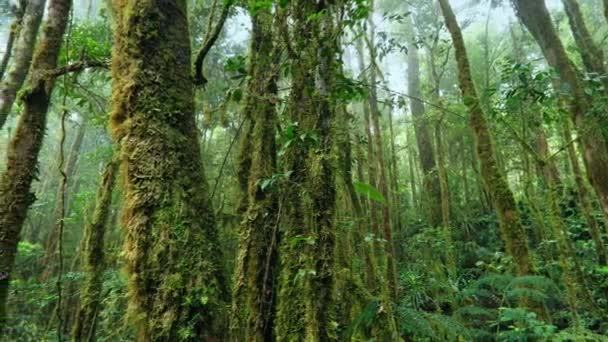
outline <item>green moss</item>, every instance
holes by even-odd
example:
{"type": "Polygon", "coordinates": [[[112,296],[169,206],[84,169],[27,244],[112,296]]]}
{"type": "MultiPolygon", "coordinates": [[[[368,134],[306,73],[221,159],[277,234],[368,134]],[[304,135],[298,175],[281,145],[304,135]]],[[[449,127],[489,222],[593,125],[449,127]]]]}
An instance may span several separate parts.
{"type": "Polygon", "coordinates": [[[140,339],[148,341],[167,340],[195,340],[206,337],[217,338],[225,334],[225,316],[226,286],[220,263],[221,253],[218,242],[214,216],[208,196],[208,185],[205,181],[194,118],[193,90],[190,74],[190,48],[185,0],[168,1],[162,4],[149,0],[114,1],[117,18],[112,68],[113,78],[113,108],[110,125],[114,138],[120,143],[122,168],[125,178],[125,194],[123,224],[126,230],[125,255],[129,277],[130,317],[138,325],[140,339]]]}

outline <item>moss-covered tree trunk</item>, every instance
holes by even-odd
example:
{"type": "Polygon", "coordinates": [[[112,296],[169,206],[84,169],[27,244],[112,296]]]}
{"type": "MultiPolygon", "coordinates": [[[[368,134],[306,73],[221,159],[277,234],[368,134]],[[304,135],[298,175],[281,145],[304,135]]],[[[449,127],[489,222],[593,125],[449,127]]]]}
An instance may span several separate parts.
{"type": "Polygon", "coordinates": [[[337,35],[334,25],[334,7],[325,2],[316,3],[306,0],[298,0],[291,3],[290,9],[293,21],[293,44],[290,55],[292,87],[289,102],[290,120],[297,123],[294,135],[296,139],[285,154],[285,166],[291,174],[288,183],[283,189],[285,196],[285,219],[282,225],[283,233],[281,244],[281,263],[275,332],[277,341],[329,341],[336,334],[332,304],[332,294],[334,287],[334,254],[335,238],[334,223],[335,189],[331,150],[333,143],[332,124],[334,117],[334,105],[331,97],[337,60],[337,35]]]}
{"type": "Polygon", "coordinates": [[[469,111],[470,117],[470,124],[476,139],[477,158],[479,159],[481,175],[488,191],[491,195],[494,206],[499,218],[502,237],[505,243],[507,251],[512,257],[519,275],[528,275],[534,272],[533,266],[525,232],[519,218],[514,197],[502,172],[499,168],[495,156],[492,139],[486,120],[471,74],[470,66],[461,30],[448,0],[439,0],[443,15],[452,38],[458,66],[459,83],[465,103],[469,111]]]}
{"type": "Polygon", "coordinates": [[[21,27],[13,54],[12,63],[5,78],[0,85],[0,128],[3,127],[15,101],[18,92],[21,88],[26,78],[31,64],[39,28],[44,12],[45,0],[29,0],[27,3],[21,25],[21,27]]]}
{"type": "Polygon", "coordinates": [[[113,106],[110,124],[114,139],[120,147],[120,160],[124,183],[123,226],[125,230],[125,258],[129,280],[129,319],[136,326],[139,341],[165,341],[219,339],[225,335],[225,306],[227,291],[221,265],[221,254],[209,192],[203,170],[197,130],[195,121],[191,69],[191,53],[186,0],[115,0],[113,4],[116,17],[115,37],[112,64],[113,90],[112,94],[113,106]]]}
{"type": "Polygon", "coordinates": [[[423,176],[423,185],[424,189],[422,202],[429,214],[429,223],[433,226],[440,226],[442,218],[441,197],[440,182],[438,176],[435,157],[431,135],[429,121],[425,113],[425,106],[422,100],[422,93],[420,77],[420,67],[419,52],[416,43],[412,20],[411,17],[406,19],[408,33],[407,44],[408,51],[407,58],[408,72],[407,70],[408,92],[411,97],[410,107],[419,155],[420,164],[422,168],[423,176]]]}
{"type": "Polygon", "coordinates": [[[104,238],[111,211],[112,196],[118,169],[118,164],[117,160],[112,160],[105,166],[97,192],[94,211],[90,221],[86,222],[84,231],[82,252],[85,277],[80,294],[80,301],[72,331],[72,341],[96,341],[96,324],[101,307],[103,274],[105,270],[105,253],[104,238]]]}
{"type": "Polygon", "coordinates": [[[273,17],[269,9],[260,9],[252,12],[252,35],[249,68],[248,94],[245,107],[245,113],[250,119],[251,131],[248,145],[243,145],[248,150],[241,153],[241,160],[249,158],[245,189],[247,198],[247,205],[241,225],[238,257],[236,268],[232,307],[231,335],[233,341],[273,341],[273,325],[276,295],[275,290],[277,272],[278,224],[279,206],[276,186],[262,186],[265,180],[271,179],[277,172],[277,150],[275,141],[277,118],[276,110],[278,73],[273,42],[273,17]]]}
{"type": "Polygon", "coordinates": [[[56,68],[63,36],[66,29],[71,5],[71,0],[51,0],[48,7],[48,16],[42,31],[42,36],[37,46],[32,62],[30,75],[26,83],[22,98],[23,108],[15,133],[8,146],[7,155],[6,169],[0,178],[0,252],[1,256],[0,261],[0,322],[6,318],[6,303],[13,264],[23,224],[29,207],[36,199],[30,188],[37,174],[37,163],[45,131],[47,112],[55,80],[45,74],[56,68]]]}
{"type": "Polygon", "coordinates": [[[600,200],[604,214],[608,219],[608,173],[604,172],[608,169],[608,145],[602,131],[602,126],[606,121],[591,112],[591,99],[586,95],[583,83],[575,67],[569,58],[552,22],[544,0],[512,0],[516,8],[517,15],[538,43],[549,65],[559,71],[562,85],[563,95],[569,102],[572,119],[575,123],[580,135],[584,160],[587,167],[587,175],[600,200]]]}

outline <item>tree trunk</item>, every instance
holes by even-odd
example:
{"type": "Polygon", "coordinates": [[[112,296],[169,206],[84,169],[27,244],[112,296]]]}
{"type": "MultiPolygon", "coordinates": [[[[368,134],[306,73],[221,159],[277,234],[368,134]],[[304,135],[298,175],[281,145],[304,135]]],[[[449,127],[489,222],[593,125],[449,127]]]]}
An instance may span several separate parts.
{"type": "Polygon", "coordinates": [[[605,88],[608,87],[608,78],[606,78],[606,70],[604,66],[604,55],[602,50],[596,45],[590,32],[586,25],[579,5],[577,0],[562,0],[574,38],[586,69],[589,73],[596,73],[600,76],[605,76],[601,78],[605,88]]]}
{"type": "Polygon", "coordinates": [[[277,149],[275,140],[277,119],[276,106],[278,72],[273,44],[273,17],[269,10],[260,9],[252,14],[252,40],[249,71],[248,95],[244,111],[251,121],[251,132],[246,153],[241,153],[241,160],[249,159],[247,170],[241,169],[246,165],[240,165],[239,174],[247,171],[246,184],[247,205],[240,230],[240,239],[233,294],[231,332],[233,341],[273,341],[273,326],[276,294],[275,288],[278,262],[277,257],[279,205],[276,186],[263,187],[263,182],[272,178],[277,172],[277,149]]]}
{"type": "MultiPolygon", "coordinates": [[[[20,31],[12,60],[12,64],[5,79],[0,84],[0,128],[3,127],[15,101],[18,92],[21,88],[28,73],[34,52],[39,27],[43,17],[44,12],[45,0],[29,0],[27,3],[20,31]]],[[[49,49],[40,43],[37,54],[41,54],[41,50],[49,49]]],[[[51,13],[49,4],[49,16],[51,13]]],[[[61,45],[60,41],[55,43],[61,45]]],[[[41,76],[32,76],[35,78],[41,76]]]]}
{"type": "Polygon", "coordinates": [[[606,123],[589,111],[591,99],[586,95],[582,81],[575,67],[569,59],[551,20],[551,18],[543,0],[513,0],[519,17],[522,22],[527,28],[540,46],[549,65],[558,70],[560,74],[562,86],[569,101],[572,119],[575,123],[580,135],[584,152],[583,156],[587,167],[587,175],[600,200],[605,217],[608,218],[608,174],[604,171],[608,169],[608,149],[601,125],[606,123]]]}
{"type": "Polygon", "coordinates": [[[407,139],[406,143],[408,152],[407,155],[408,155],[409,181],[411,190],[412,206],[411,206],[414,211],[420,207],[418,201],[418,193],[416,183],[415,171],[414,148],[412,139],[411,135],[406,132],[406,139],[407,139]]]}
{"type": "Polygon", "coordinates": [[[461,30],[448,0],[439,0],[445,21],[452,38],[457,60],[459,75],[459,83],[465,103],[470,113],[470,125],[475,135],[476,141],[477,156],[479,160],[481,169],[481,175],[490,194],[499,219],[502,236],[505,242],[507,251],[512,257],[516,267],[518,275],[528,275],[534,273],[532,262],[524,229],[520,221],[514,197],[501,170],[497,164],[491,136],[479,98],[472,79],[469,62],[461,30]]]}
{"type": "MultiPolygon", "coordinates": [[[[377,138],[372,135],[371,124],[371,118],[370,107],[364,103],[363,106],[364,127],[367,140],[366,146],[367,152],[368,183],[373,186],[377,186],[378,180],[376,164],[374,160],[374,140],[377,138]]],[[[371,200],[368,200],[370,232],[374,234],[377,238],[379,235],[378,214],[379,208],[378,204],[371,200]]],[[[363,40],[360,38],[357,42],[358,57],[359,67],[363,83],[367,82],[364,75],[365,71],[365,65],[363,44],[363,40]]]]}
{"type": "Polygon", "coordinates": [[[13,14],[15,18],[14,18],[10,28],[9,35],[7,41],[6,46],[2,60],[0,64],[0,80],[4,79],[4,75],[8,66],[13,50],[14,42],[19,36],[23,22],[23,18],[25,10],[27,3],[25,0],[21,0],[16,4],[16,8],[13,14]]]}
{"type": "Polygon", "coordinates": [[[105,258],[104,238],[111,209],[112,195],[118,170],[118,163],[115,159],[106,164],[97,192],[95,207],[92,218],[85,225],[83,240],[83,255],[85,278],[81,289],[80,300],[72,332],[72,341],[95,341],[97,318],[101,308],[101,298],[103,275],[106,267],[105,258]]]}
{"type": "Polygon", "coordinates": [[[435,139],[437,162],[437,171],[440,184],[441,195],[440,201],[442,222],[447,248],[446,253],[447,265],[451,275],[455,275],[457,270],[456,266],[455,247],[453,243],[453,236],[451,223],[449,183],[448,182],[446,167],[445,154],[443,140],[443,133],[442,129],[443,117],[436,123],[435,130],[435,139]]]}
{"type": "Polygon", "coordinates": [[[202,164],[198,133],[195,122],[191,65],[191,53],[186,0],[116,0],[113,5],[116,17],[115,36],[112,63],[113,89],[113,109],[111,115],[110,126],[114,139],[120,147],[120,160],[124,181],[123,226],[125,230],[125,259],[129,283],[130,320],[137,330],[139,341],[202,340],[217,340],[224,336],[226,327],[223,313],[227,297],[226,282],[222,273],[222,259],[214,215],[202,164]]]}
{"type": "Polygon", "coordinates": [[[368,99],[370,110],[374,138],[376,163],[379,171],[378,178],[378,187],[380,192],[387,202],[382,205],[382,231],[386,246],[387,273],[387,277],[390,293],[393,299],[398,298],[398,286],[395,248],[392,235],[391,212],[390,214],[391,200],[388,190],[388,179],[386,173],[385,155],[383,145],[383,133],[380,124],[380,119],[381,113],[378,106],[377,87],[377,60],[375,42],[375,26],[372,19],[369,18],[370,33],[369,42],[370,62],[371,62],[369,78],[370,93],[368,99]]]}
{"type": "MultiPolygon", "coordinates": [[[[41,262],[44,268],[41,278],[44,282],[55,274],[57,269],[55,262],[55,258],[58,252],[57,247],[59,238],[61,220],[65,219],[62,207],[62,198],[64,196],[63,203],[67,203],[68,194],[64,193],[62,187],[58,186],[55,198],[55,204],[50,223],[51,228],[47,233],[45,241],[45,254],[41,262]]],[[[85,120],[78,127],[77,133],[71,145],[66,164],[63,171],[67,180],[67,188],[74,183],[73,177],[75,174],[76,168],[87,127],[85,120]]],[[[67,208],[65,212],[67,213],[67,208]]]]}
{"type": "Polygon", "coordinates": [[[334,255],[335,237],[334,224],[335,186],[331,150],[333,144],[332,127],[334,116],[333,104],[329,100],[337,68],[338,36],[333,22],[336,8],[324,2],[317,4],[307,0],[293,1],[290,10],[293,16],[293,49],[290,54],[292,87],[288,106],[292,122],[299,122],[294,137],[304,137],[297,142],[285,153],[285,164],[290,172],[289,183],[283,188],[286,198],[285,229],[281,244],[281,265],[275,332],[277,341],[328,341],[335,332],[331,323],[332,311],[332,293],[334,286],[334,255]],[[319,20],[309,20],[312,16],[319,20]]]}
{"type": "MultiPolygon", "coordinates": [[[[31,191],[31,184],[36,177],[38,156],[41,148],[45,130],[48,107],[54,84],[54,78],[45,77],[46,73],[56,68],[63,36],[66,29],[71,5],[71,0],[50,0],[48,16],[42,31],[42,36],[32,62],[31,68],[32,72],[26,84],[27,88],[22,97],[24,106],[14,135],[8,147],[7,154],[7,167],[0,179],[0,250],[3,256],[0,260],[0,320],[4,320],[6,316],[6,303],[11,273],[23,223],[27,214],[28,209],[35,200],[35,196],[31,191]]],[[[25,32],[21,32],[21,36],[26,36],[25,32]]]]}
{"type": "Polygon", "coordinates": [[[422,95],[420,77],[420,69],[419,52],[415,42],[415,37],[413,25],[411,17],[407,19],[408,31],[407,45],[408,51],[407,58],[408,72],[407,74],[409,95],[412,96],[410,107],[419,155],[420,162],[423,174],[423,185],[424,189],[422,201],[425,207],[428,211],[429,221],[432,226],[440,226],[442,214],[440,182],[438,176],[432,140],[429,125],[429,121],[425,114],[425,106],[422,100],[422,95]]]}
{"type": "MultiPolygon", "coordinates": [[[[608,259],[604,243],[601,237],[600,223],[596,219],[593,214],[593,207],[588,190],[583,177],[580,164],[575,149],[570,127],[572,125],[567,117],[563,125],[562,133],[566,144],[568,144],[567,152],[573,174],[575,181],[577,196],[579,200],[579,206],[584,217],[588,225],[591,237],[594,241],[599,264],[602,265],[607,265],[608,259]]],[[[608,226],[605,225],[606,232],[608,235],[608,226]]]]}

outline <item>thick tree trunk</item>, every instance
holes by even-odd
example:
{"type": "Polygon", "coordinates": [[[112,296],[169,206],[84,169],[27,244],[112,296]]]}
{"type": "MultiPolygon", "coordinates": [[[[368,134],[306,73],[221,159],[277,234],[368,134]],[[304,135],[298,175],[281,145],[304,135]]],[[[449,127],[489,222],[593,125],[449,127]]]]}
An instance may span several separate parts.
{"type": "MultiPolygon", "coordinates": [[[[3,127],[15,101],[18,92],[21,88],[25,80],[28,73],[34,52],[38,31],[44,12],[45,0],[28,0],[22,22],[22,26],[15,47],[11,66],[6,77],[0,84],[0,128],[3,127]]],[[[43,45],[40,44],[38,50],[49,49],[43,45]]],[[[49,15],[51,15],[50,9],[49,5],[49,15]]],[[[35,66],[31,69],[36,70],[35,66]]],[[[32,76],[36,78],[41,76],[32,76]]]]}
{"type": "Polygon", "coordinates": [[[408,71],[407,75],[408,83],[408,94],[412,96],[410,107],[419,155],[420,162],[423,174],[423,185],[424,189],[422,201],[429,214],[429,221],[432,226],[440,226],[442,214],[440,182],[438,176],[435,157],[431,135],[431,131],[429,127],[429,121],[425,114],[425,107],[422,101],[422,94],[420,78],[420,69],[419,52],[415,42],[414,28],[410,18],[408,18],[408,35],[407,44],[408,50],[407,59],[408,71]]]}
{"type": "Polygon", "coordinates": [[[272,31],[273,17],[269,10],[261,9],[252,14],[252,39],[247,100],[244,113],[250,118],[251,131],[245,153],[241,153],[241,160],[249,159],[247,170],[240,169],[239,173],[247,172],[246,185],[247,206],[242,221],[233,295],[231,331],[233,341],[273,341],[273,327],[276,293],[275,288],[277,272],[278,218],[279,212],[278,193],[273,185],[267,188],[261,186],[262,182],[273,177],[277,172],[277,149],[275,140],[277,117],[276,111],[277,83],[278,71],[276,65],[272,31]]]}
{"type": "Polygon", "coordinates": [[[296,142],[285,155],[287,169],[291,171],[289,182],[283,189],[286,197],[285,230],[281,242],[281,271],[277,304],[277,315],[275,331],[277,341],[321,341],[330,340],[334,330],[331,323],[332,311],[332,293],[334,286],[334,252],[335,240],[334,221],[335,189],[331,150],[333,144],[332,127],[334,116],[333,104],[329,101],[336,71],[337,41],[338,36],[334,30],[334,7],[323,2],[318,5],[308,0],[292,1],[291,12],[293,16],[293,49],[291,55],[291,72],[292,86],[289,105],[292,122],[298,122],[295,137],[304,136],[304,141],[296,142]],[[309,19],[322,13],[318,20],[309,19]]]}
{"type": "Polygon", "coordinates": [[[118,163],[115,159],[106,164],[97,192],[95,207],[91,220],[86,223],[83,240],[83,255],[85,278],[81,289],[80,300],[72,332],[72,341],[95,341],[97,318],[100,310],[103,274],[106,268],[104,246],[104,238],[111,210],[112,195],[118,170],[118,163]]]}
{"type": "Polygon", "coordinates": [[[504,176],[497,164],[491,136],[479,98],[472,79],[468,58],[461,30],[448,0],[439,0],[443,15],[452,38],[457,60],[459,75],[459,84],[464,98],[464,102],[470,113],[470,125],[475,135],[476,141],[477,156],[480,162],[481,174],[488,191],[491,195],[494,206],[499,218],[502,235],[507,251],[512,257],[516,267],[518,275],[526,275],[533,274],[534,270],[525,232],[520,220],[513,194],[510,189],[504,176]]]}
{"type": "Polygon", "coordinates": [[[137,327],[139,341],[157,341],[221,339],[226,333],[224,312],[227,298],[226,282],[222,273],[221,257],[214,215],[204,174],[194,113],[190,42],[186,0],[114,0],[114,9],[116,17],[115,37],[112,64],[113,88],[113,107],[110,124],[114,139],[120,146],[121,169],[124,179],[123,226],[125,230],[125,256],[129,281],[130,320],[137,327]]]}
{"type": "Polygon", "coordinates": [[[608,145],[603,134],[601,125],[606,123],[589,111],[591,101],[585,93],[584,86],[576,69],[568,57],[561,41],[553,25],[551,18],[543,0],[512,0],[515,5],[519,18],[527,28],[540,46],[548,63],[560,72],[562,86],[569,101],[571,115],[580,134],[582,146],[584,151],[583,155],[587,170],[587,175],[599,198],[604,214],[608,219],[608,174],[604,171],[608,169],[608,145]]]}
{"type": "MultiPolygon", "coordinates": [[[[23,110],[14,135],[8,147],[7,154],[7,168],[0,178],[0,252],[2,256],[0,260],[0,320],[4,320],[6,316],[6,304],[9,283],[18,242],[20,238],[21,229],[29,207],[35,200],[35,196],[30,189],[32,183],[36,176],[38,156],[41,148],[45,130],[48,107],[54,84],[54,79],[46,77],[46,73],[56,68],[63,36],[66,29],[71,5],[71,0],[51,0],[48,9],[48,18],[42,30],[42,36],[32,62],[30,76],[26,84],[27,88],[23,93],[23,110]]],[[[24,31],[21,36],[26,36],[24,31]]]]}

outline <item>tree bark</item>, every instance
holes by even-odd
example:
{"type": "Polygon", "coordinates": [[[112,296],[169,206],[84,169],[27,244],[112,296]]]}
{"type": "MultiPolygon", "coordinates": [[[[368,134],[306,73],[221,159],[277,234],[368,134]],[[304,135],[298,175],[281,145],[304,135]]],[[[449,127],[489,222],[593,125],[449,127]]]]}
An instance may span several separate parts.
{"type": "MultiPolygon", "coordinates": [[[[264,189],[261,185],[266,180],[271,179],[277,172],[277,149],[275,140],[277,119],[276,109],[278,72],[273,41],[273,17],[269,10],[261,9],[252,14],[252,37],[249,72],[248,95],[244,111],[246,116],[250,118],[251,132],[245,153],[241,153],[241,160],[248,159],[247,176],[245,180],[246,201],[247,205],[240,230],[240,239],[233,294],[231,332],[233,341],[273,341],[273,327],[276,293],[275,289],[277,270],[278,219],[279,211],[278,193],[273,185],[264,189]]],[[[240,165],[240,173],[246,170],[241,169],[244,165],[240,165]]]]}
{"type": "Polygon", "coordinates": [[[604,171],[608,169],[608,145],[602,131],[602,125],[606,123],[590,111],[591,99],[586,95],[582,81],[575,67],[568,57],[561,41],[552,23],[549,13],[543,0],[513,0],[519,18],[527,28],[540,46],[549,65],[556,69],[560,72],[561,84],[564,91],[563,95],[569,102],[572,119],[575,123],[580,135],[584,152],[583,156],[587,169],[587,175],[599,198],[605,217],[608,218],[608,174],[604,171]]]}
{"type": "MultiPolygon", "coordinates": [[[[71,5],[71,0],[51,0],[48,7],[48,18],[43,28],[41,38],[32,61],[31,70],[22,98],[24,107],[14,134],[7,151],[7,168],[0,178],[0,252],[2,256],[0,263],[0,320],[4,320],[6,316],[6,303],[11,273],[23,223],[27,214],[28,209],[35,200],[35,196],[31,191],[31,184],[36,177],[38,156],[41,148],[45,130],[48,106],[54,85],[54,78],[46,78],[45,74],[56,68],[63,36],[66,29],[71,5]]],[[[26,36],[24,31],[21,36],[26,36]]]]}
{"type": "Polygon", "coordinates": [[[518,275],[526,275],[533,274],[534,270],[524,229],[520,221],[514,197],[502,172],[497,165],[492,139],[480,101],[472,79],[468,58],[461,30],[448,0],[439,0],[443,15],[452,38],[458,67],[459,83],[465,103],[470,113],[470,124],[476,139],[476,148],[481,170],[481,175],[488,190],[491,195],[494,206],[499,218],[502,237],[506,245],[507,252],[512,256],[518,275]]]}
{"type": "MultiPolygon", "coordinates": [[[[571,128],[570,129],[571,123],[567,117],[563,125],[562,132],[565,141],[568,145],[567,152],[571,168],[574,176],[577,196],[579,200],[579,206],[589,228],[590,234],[594,242],[598,259],[599,265],[607,265],[608,259],[605,247],[601,235],[600,224],[593,214],[593,207],[587,187],[584,180],[579,161],[572,139],[571,128]]],[[[608,226],[605,225],[607,235],[608,233],[608,226]]]]}
{"type": "Polygon", "coordinates": [[[125,230],[125,260],[129,283],[130,320],[136,327],[139,341],[206,340],[217,340],[226,335],[225,304],[227,299],[226,282],[222,273],[221,254],[214,214],[209,197],[209,188],[204,175],[194,111],[193,85],[191,75],[191,53],[186,0],[115,0],[113,4],[116,17],[115,37],[112,64],[113,90],[112,94],[113,106],[110,121],[112,134],[120,149],[120,161],[124,182],[123,226],[125,230]]]}
{"type": "MultiPolygon", "coordinates": [[[[36,43],[36,38],[38,34],[38,30],[43,17],[44,12],[45,0],[29,0],[27,3],[20,31],[12,60],[12,64],[5,79],[0,84],[0,128],[3,127],[15,101],[18,92],[21,88],[28,74],[32,60],[36,43]]],[[[41,41],[38,50],[45,49],[41,41]]],[[[49,5],[49,15],[51,14],[49,5]]]]}
{"type": "Polygon", "coordinates": [[[367,100],[370,110],[374,138],[376,163],[379,171],[378,176],[378,187],[380,192],[387,202],[381,205],[382,213],[382,231],[386,246],[387,273],[387,277],[390,293],[393,299],[398,298],[398,286],[395,248],[393,238],[390,209],[391,207],[391,198],[388,191],[388,179],[386,173],[386,168],[385,155],[383,145],[383,133],[380,124],[380,119],[381,113],[378,105],[377,84],[377,60],[375,42],[375,26],[372,18],[368,19],[370,30],[369,36],[370,68],[369,81],[370,92],[367,100]]]}
{"type": "Polygon", "coordinates": [[[336,28],[333,24],[335,7],[325,2],[317,4],[307,0],[292,1],[290,9],[293,17],[293,48],[290,53],[292,87],[288,106],[292,122],[298,122],[294,137],[305,137],[294,143],[285,155],[285,164],[290,172],[289,183],[284,188],[286,208],[283,236],[281,240],[281,271],[277,304],[277,315],[275,331],[277,341],[321,341],[330,340],[335,328],[331,325],[332,309],[332,293],[334,285],[334,255],[335,237],[334,224],[335,184],[331,151],[333,143],[332,127],[335,109],[330,101],[330,94],[334,84],[338,48],[336,28]],[[314,16],[320,19],[309,20],[314,16]]]}
{"type": "Polygon", "coordinates": [[[425,207],[428,211],[429,221],[432,226],[440,226],[442,218],[441,197],[440,182],[438,176],[436,163],[432,140],[429,125],[429,121],[425,114],[425,104],[421,101],[422,95],[420,77],[420,65],[418,48],[415,43],[415,38],[413,25],[411,17],[407,20],[408,28],[407,46],[408,50],[407,58],[408,72],[407,74],[409,95],[412,96],[410,107],[419,155],[420,162],[423,174],[423,185],[424,189],[422,201],[425,207]]]}
{"type": "Polygon", "coordinates": [[[584,20],[579,4],[577,0],[562,0],[574,38],[586,69],[589,73],[596,73],[600,76],[604,76],[601,79],[605,87],[608,87],[608,78],[605,77],[606,71],[604,64],[604,55],[602,50],[596,45],[590,32],[584,20]]]}
{"type": "Polygon", "coordinates": [[[0,80],[3,79],[11,57],[13,50],[14,42],[19,36],[23,22],[23,18],[25,10],[27,3],[25,0],[21,0],[14,6],[16,6],[13,12],[14,18],[10,28],[9,35],[7,41],[6,46],[2,60],[0,64],[0,80]]]}
{"type": "Polygon", "coordinates": [[[94,212],[90,221],[86,222],[83,240],[83,255],[85,278],[81,289],[79,306],[76,315],[72,332],[72,341],[95,341],[97,318],[101,308],[103,274],[106,268],[104,246],[104,238],[111,211],[112,195],[118,171],[118,161],[112,159],[105,167],[97,192],[94,212]]]}

